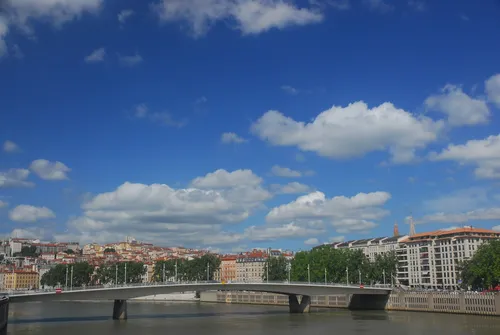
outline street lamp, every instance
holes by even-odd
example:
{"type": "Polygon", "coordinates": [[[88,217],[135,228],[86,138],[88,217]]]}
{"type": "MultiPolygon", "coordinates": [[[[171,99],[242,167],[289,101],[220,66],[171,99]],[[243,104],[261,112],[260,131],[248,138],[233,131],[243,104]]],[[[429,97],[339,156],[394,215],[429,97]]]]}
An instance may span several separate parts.
{"type": "Polygon", "coordinates": [[[71,266],[71,291],[73,287],[73,266],[71,266]]]}
{"type": "Polygon", "coordinates": [[[291,262],[289,262],[288,265],[288,282],[290,285],[291,279],[291,262]]]}
{"type": "Polygon", "coordinates": [[[349,284],[349,269],[350,268],[346,267],[346,282],[348,286],[349,284]]]}
{"type": "Polygon", "coordinates": [[[383,281],[384,287],[386,284],[386,282],[385,269],[383,269],[383,281]]]}
{"type": "Polygon", "coordinates": [[[115,284],[117,287],[118,283],[118,266],[119,265],[115,264],[115,284]]]}
{"type": "Polygon", "coordinates": [[[309,263],[307,268],[308,270],[308,281],[310,285],[310,265],[309,263]]]}
{"type": "Polygon", "coordinates": [[[324,272],[325,282],[325,286],[327,283],[327,271],[326,266],[324,272]]]}
{"type": "Polygon", "coordinates": [[[124,266],[124,281],[126,287],[127,281],[127,263],[125,263],[124,266]]]}
{"type": "Polygon", "coordinates": [[[177,276],[177,260],[175,263],[175,281],[176,283],[178,279],[177,278],[178,274],[177,276]]]}
{"type": "Polygon", "coordinates": [[[269,265],[266,261],[266,282],[269,283],[269,265]]]}
{"type": "Polygon", "coordinates": [[[66,269],[65,284],[65,290],[67,290],[68,286],[68,266],[66,263],[66,269]]]}
{"type": "Polygon", "coordinates": [[[210,264],[211,263],[207,262],[207,283],[210,279],[209,278],[210,274],[209,276],[210,272],[210,264]]]}
{"type": "Polygon", "coordinates": [[[163,272],[163,283],[165,283],[165,263],[163,263],[163,270],[162,268],[163,272]]]}
{"type": "Polygon", "coordinates": [[[361,285],[362,281],[361,271],[362,270],[358,269],[359,277],[359,285],[361,285]]]}

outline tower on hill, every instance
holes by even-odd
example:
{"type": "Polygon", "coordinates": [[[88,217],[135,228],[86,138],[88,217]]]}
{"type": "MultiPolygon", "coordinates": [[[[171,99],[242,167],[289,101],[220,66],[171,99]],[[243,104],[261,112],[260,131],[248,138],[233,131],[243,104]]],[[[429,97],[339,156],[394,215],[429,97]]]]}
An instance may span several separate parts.
{"type": "Polygon", "coordinates": [[[394,225],[393,234],[394,237],[396,237],[400,236],[398,227],[397,220],[394,225]]]}

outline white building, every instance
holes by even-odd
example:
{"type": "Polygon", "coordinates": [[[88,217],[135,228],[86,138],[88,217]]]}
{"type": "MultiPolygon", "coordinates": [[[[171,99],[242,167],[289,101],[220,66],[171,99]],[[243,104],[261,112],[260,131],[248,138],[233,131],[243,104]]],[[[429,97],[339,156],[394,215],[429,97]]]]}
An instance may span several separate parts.
{"type": "Polygon", "coordinates": [[[252,253],[248,255],[241,256],[236,259],[236,282],[263,282],[263,274],[264,274],[267,257],[264,253],[252,253]]]}
{"type": "Polygon", "coordinates": [[[459,264],[465,260],[470,259],[478,249],[480,245],[492,239],[500,239],[500,232],[484,229],[470,227],[466,227],[449,230],[440,230],[431,232],[416,234],[401,241],[398,250],[399,263],[398,272],[398,280],[401,284],[413,287],[430,288],[453,289],[458,288],[460,284],[460,273],[459,264]]]}

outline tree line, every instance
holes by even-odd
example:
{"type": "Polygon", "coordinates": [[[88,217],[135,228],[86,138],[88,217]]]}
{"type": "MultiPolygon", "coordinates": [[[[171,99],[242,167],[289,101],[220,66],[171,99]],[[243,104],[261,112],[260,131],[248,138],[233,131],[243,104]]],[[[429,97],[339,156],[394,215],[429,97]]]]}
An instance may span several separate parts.
{"type": "Polygon", "coordinates": [[[482,244],[474,254],[472,258],[463,262],[460,265],[460,274],[462,281],[462,287],[466,289],[470,288],[475,290],[480,289],[493,288],[500,284],[500,240],[493,240],[486,243],[482,244]]]}
{"type": "Polygon", "coordinates": [[[176,281],[198,281],[213,280],[216,272],[219,268],[221,262],[218,256],[214,254],[205,254],[203,256],[189,260],[183,259],[173,259],[162,261],[157,261],[154,268],[153,279],[155,282],[176,281]]]}
{"type": "Polygon", "coordinates": [[[269,281],[281,281],[288,280],[302,282],[323,282],[334,283],[351,283],[376,284],[391,283],[391,276],[395,276],[397,267],[397,257],[395,252],[389,252],[382,254],[377,254],[374,261],[370,261],[361,250],[349,249],[335,249],[329,246],[324,246],[308,251],[303,251],[296,253],[294,259],[289,262],[283,256],[267,258],[263,279],[266,280],[269,272],[269,281]]]}

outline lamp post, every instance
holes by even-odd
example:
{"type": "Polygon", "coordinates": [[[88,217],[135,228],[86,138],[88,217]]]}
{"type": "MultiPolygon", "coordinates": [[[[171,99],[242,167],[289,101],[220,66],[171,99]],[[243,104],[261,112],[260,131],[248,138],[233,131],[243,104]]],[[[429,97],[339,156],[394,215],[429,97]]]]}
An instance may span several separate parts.
{"type": "Polygon", "coordinates": [[[71,266],[71,282],[70,280],[71,286],[71,291],[73,287],[73,266],[71,266]]]}
{"type": "Polygon", "coordinates": [[[383,269],[383,281],[384,287],[386,284],[386,282],[385,269],[383,269]]]}
{"type": "Polygon", "coordinates": [[[207,262],[207,283],[210,279],[209,280],[210,273],[210,264],[211,263],[207,262]]]}
{"type": "Polygon", "coordinates": [[[127,263],[125,263],[124,266],[124,282],[126,286],[127,283],[127,263]]]}
{"type": "Polygon", "coordinates": [[[324,273],[325,281],[325,285],[327,285],[327,270],[325,267],[324,273]]]}
{"type": "Polygon", "coordinates": [[[359,284],[360,286],[362,282],[362,278],[361,271],[362,270],[358,269],[359,277],[359,284]]]}
{"type": "Polygon", "coordinates": [[[175,281],[176,283],[178,279],[176,278],[178,277],[177,270],[177,260],[175,263],[175,281]]]}
{"type": "Polygon", "coordinates": [[[394,279],[392,271],[391,273],[391,287],[395,286],[394,285],[394,279]]]}
{"type": "Polygon", "coordinates": [[[163,267],[162,271],[163,275],[163,283],[165,283],[165,263],[163,263],[163,267]]]}
{"type": "Polygon", "coordinates": [[[269,265],[266,261],[266,282],[269,283],[269,265]]]}
{"type": "Polygon", "coordinates": [[[68,286],[68,266],[66,263],[66,268],[65,283],[65,290],[67,290],[68,286]]]}
{"type": "Polygon", "coordinates": [[[118,283],[118,266],[119,265],[115,264],[115,284],[117,287],[118,283]]]}
{"type": "Polygon", "coordinates": [[[349,269],[350,268],[346,267],[346,282],[348,286],[349,284],[349,269]]]}
{"type": "Polygon", "coordinates": [[[290,285],[291,279],[291,262],[289,262],[288,265],[288,282],[290,285]]]}
{"type": "Polygon", "coordinates": [[[309,263],[307,268],[308,270],[308,282],[310,285],[310,264],[309,263]]]}

